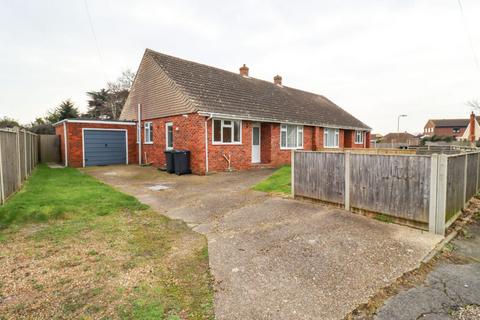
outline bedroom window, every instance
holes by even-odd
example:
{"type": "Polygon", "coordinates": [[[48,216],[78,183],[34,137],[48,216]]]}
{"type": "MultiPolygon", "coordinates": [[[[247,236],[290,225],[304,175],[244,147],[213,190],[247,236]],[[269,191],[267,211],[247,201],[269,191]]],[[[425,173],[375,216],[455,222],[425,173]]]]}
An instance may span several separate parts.
{"type": "Polygon", "coordinates": [[[328,128],[324,128],[324,147],[327,148],[338,148],[339,146],[339,129],[328,128]]]}
{"type": "Polygon", "coordinates": [[[213,119],[213,143],[218,144],[241,144],[241,120],[233,120],[213,119]]]}
{"type": "Polygon", "coordinates": [[[303,148],[303,126],[282,124],[280,130],[280,145],[281,149],[299,149],[303,148]]]}
{"type": "Polygon", "coordinates": [[[145,122],[144,127],[144,143],[147,144],[152,144],[153,142],[153,126],[152,122],[145,122]]]}
{"type": "Polygon", "coordinates": [[[355,131],[355,144],[363,144],[364,140],[364,135],[362,131],[355,131]]]}

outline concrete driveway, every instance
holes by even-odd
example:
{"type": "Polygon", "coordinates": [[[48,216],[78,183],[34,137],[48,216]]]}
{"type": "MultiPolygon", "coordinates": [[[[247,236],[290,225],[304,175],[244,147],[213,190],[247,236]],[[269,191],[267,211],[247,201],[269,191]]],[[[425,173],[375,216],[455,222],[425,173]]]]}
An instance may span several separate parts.
{"type": "Polygon", "coordinates": [[[344,211],[306,202],[280,198],[250,190],[251,186],[271,174],[272,170],[264,170],[217,174],[209,176],[177,176],[158,171],[154,168],[133,166],[110,166],[84,169],[90,174],[134,196],[167,216],[184,220],[195,230],[205,234],[208,239],[211,270],[215,278],[215,310],[217,319],[341,319],[350,311],[405,272],[418,266],[421,259],[433,248],[440,238],[425,232],[392,224],[388,224],[344,211]]]}

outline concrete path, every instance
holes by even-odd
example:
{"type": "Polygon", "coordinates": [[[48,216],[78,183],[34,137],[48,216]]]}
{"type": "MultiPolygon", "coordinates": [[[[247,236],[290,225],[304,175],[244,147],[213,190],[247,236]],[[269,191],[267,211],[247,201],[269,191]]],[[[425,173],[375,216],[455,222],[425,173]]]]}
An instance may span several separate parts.
{"type": "Polygon", "coordinates": [[[480,222],[478,221],[466,228],[466,236],[455,239],[451,244],[453,251],[449,260],[445,259],[428,275],[425,283],[395,296],[386,301],[383,307],[379,310],[376,319],[380,320],[440,319],[480,319],[480,222]],[[462,264],[451,262],[453,261],[461,262],[462,264]]]}
{"type": "Polygon", "coordinates": [[[275,197],[250,190],[251,186],[271,174],[271,170],[225,173],[208,176],[173,176],[151,168],[134,166],[113,166],[84,169],[90,174],[136,197],[167,216],[184,220],[195,230],[206,235],[209,243],[210,264],[215,280],[215,310],[217,319],[340,319],[380,289],[407,271],[418,266],[420,260],[433,248],[440,238],[425,232],[392,224],[388,224],[340,210],[300,201],[275,197]]]}

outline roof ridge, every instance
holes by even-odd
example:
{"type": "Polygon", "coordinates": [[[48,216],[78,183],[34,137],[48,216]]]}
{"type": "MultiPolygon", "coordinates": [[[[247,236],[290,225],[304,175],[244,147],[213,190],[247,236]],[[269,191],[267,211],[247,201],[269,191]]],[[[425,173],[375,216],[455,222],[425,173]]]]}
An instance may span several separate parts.
{"type": "Polygon", "coordinates": [[[166,56],[169,58],[174,58],[172,59],[180,60],[211,68],[225,72],[227,72],[240,78],[253,80],[260,81],[267,83],[273,86],[286,88],[302,92],[315,95],[323,98],[326,99],[331,102],[331,100],[330,100],[323,95],[318,93],[312,92],[289,86],[283,85],[279,86],[272,82],[267,80],[253,77],[249,76],[246,77],[241,75],[238,73],[210,65],[190,60],[177,57],[167,54],[163,53],[147,48],[146,51],[157,55],[166,56]]]}

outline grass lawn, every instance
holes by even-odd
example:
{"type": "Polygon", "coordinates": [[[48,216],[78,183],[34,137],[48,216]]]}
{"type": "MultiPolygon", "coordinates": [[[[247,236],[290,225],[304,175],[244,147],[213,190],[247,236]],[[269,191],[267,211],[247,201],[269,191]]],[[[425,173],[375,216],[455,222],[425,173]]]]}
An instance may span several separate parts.
{"type": "Polygon", "coordinates": [[[75,169],[50,169],[44,165],[36,169],[24,188],[0,208],[0,319],[23,318],[54,319],[213,319],[213,305],[212,280],[209,272],[207,244],[203,236],[190,230],[183,222],[169,219],[148,208],[133,197],[124,194],[75,169]]]}
{"type": "Polygon", "coordinates": [[[263,181],[254,186],[253,189],[259,191],[274,193],[291,194],[291,166],[283,166],[277,170],[269,177],[263,181]]]}

